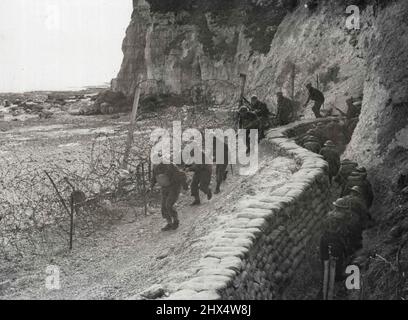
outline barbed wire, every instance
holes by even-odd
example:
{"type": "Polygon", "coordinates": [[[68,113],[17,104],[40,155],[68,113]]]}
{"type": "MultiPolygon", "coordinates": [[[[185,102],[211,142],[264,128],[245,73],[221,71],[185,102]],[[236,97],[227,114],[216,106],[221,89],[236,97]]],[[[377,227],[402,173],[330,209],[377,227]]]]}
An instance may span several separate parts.
{"type": "Polygon", "coordinates": [[[148,160],[150,147],[147,139],[139,139],[134,143],[129,161],[130,167],[129,172],[125,173],[119,169],[123,154],[122,142],[117,137],[113,137],[106,134],[99,134],[92,141],[91,148],[73,161],[65,162],[60,159],[44,159],[38,154],[20,153],[15,147],[3,148],[0,154],[0,257],[10,260],[22,257],[28,253],[32,256],[39,255],[52,254],[68,248],[70,233],[70,223],[71,219],[69,210],[70,204],[75,206],[74,222],[75,228],[74,238],[88,237],[97,230],[119,218],[118,213],[110,208],[111,201],[115,201],[125,194],[134,193],[142,197],[142,184],[151,178],[151,167],[148,160]],[[83,196],[80,202],[71,203],[75,191],[83,196]]]}

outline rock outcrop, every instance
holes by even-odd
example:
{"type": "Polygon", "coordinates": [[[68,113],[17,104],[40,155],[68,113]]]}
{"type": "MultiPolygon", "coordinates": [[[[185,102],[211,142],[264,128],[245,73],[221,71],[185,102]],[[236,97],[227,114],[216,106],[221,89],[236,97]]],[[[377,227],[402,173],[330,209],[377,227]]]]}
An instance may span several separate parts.
{"type": "MultiPolygon", "coordinates": [[[[200,1],[174,1],[140,0],[135,2],[135,10],[123,44],[124,59],[120,73],[114,83],[114,89],[132,96],[139,74],[150,80],[144,86],[144,91],[193,95],[198,87],[204,95],[212,96],[214,104],[237,104],[240,80],[239,73],[247,74],[247,94],[256,94],[267,103],[272,111],[276,110],[275,93],[282,90],[284,94],[297,100],[301,106],[305,101],[307,93],[304,84],[311,82],[319,87],[326,95],[325,112],[337,114],[335,108],[346,109],[346,99],[364,95],[361,119],[350,145],[345,155],[370,168],[396,167],[390,177],[394,181],[398,172],[406,164],[408,135],[407,122],[407,32],[408,3],[402,0],[389,2],[365,1],[365,5],[360,7],[360,30],[349,30],[346,26],[348,1],[329,1],[321,3],[316,10],[310,11],[303,6],[303,1],[296,1],[285,7],[280,6],[281,1],[263,1],[241,0],[217,7],[212,0],[200,1]],[[374,3],[385,3],[379,6],[374,3]]],[[[311,107],[297,110],[307,118],[312,117],[311,107]]]]}

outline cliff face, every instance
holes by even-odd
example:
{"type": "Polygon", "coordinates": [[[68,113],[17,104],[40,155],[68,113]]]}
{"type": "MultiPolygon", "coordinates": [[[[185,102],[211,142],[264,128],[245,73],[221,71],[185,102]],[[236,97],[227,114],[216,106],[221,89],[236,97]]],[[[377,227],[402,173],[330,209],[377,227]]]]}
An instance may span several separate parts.
{"type": "Polygon", "coordinates": [[[365,49],[365,59],[367,66],[364,76],[364,98],[362,112],[360,120],[346,154],[371,169],[371,175],[378,194],[381,195],[380,199],[389,198],[387,196],[395,191],[395,186],[400,174],[407,173],[408,167],[408,23],[408,1],[399,1],[385,8],[374,20],[372,27],[372,36],[365,49]]]}
{"type": "MultiPolygon", "coordinates": [[[[222,2],[210,0],[202,1],[178,1],[138,0],[123,44],[124,58],[121,70],[113,87],[131,96],[134,91],[137,75],[143,74],[145,79],[154,79],[144,87],[144,91],[193,94],[196,88],[200,88],[203,94],[211,96],[215,104],[237,105],[239,93],[239,73],[248,74],[247,95],[256,94],[267,103],[273,112],[276,108],[275,92],[282,90],[286,96],[292,96],[302,105],[306,99],[305,83],[311,82],[319,86],[326,96],[326,102],[324,107],[327,111],[346,108],[345,101],[351,96],[357,97],[364,95],[361,120],[345,155],[370,168],[381,168],[398,159],[398,169],[389,177],[393,182],[405,163],[408,137],[407,96],[407,40],[408,2],[403,0],[388,2],[385,7],[375,7],[369,4],[361,9],[361,29],[352,31],[346,29],[346,12],[344,1],[328,1],[313,12],[304,8],[302,0],[294,9],[280,6],[281,1],[238,0],[222,2]]],[[[299,110],[306,118],[312,116],[310,106],[299,110]]]]}
{"type": "Polygon", "coordinates": [[[134,92],[137,76],[142,73],[145,79],[154,79],[145,86],[145,91],[165,93],[192,94],[198,88],[204,94],[212,96],[216,104],[236,101],[239,91],[239,73],[246,73],[249,65],[269,50],[271,40],[276,30],[276,25],[282,20],[285,10],[270,6],[255,5],[248,0],[233,1],[218,10],[209,6],[219,3],[212,0],[199,2],[194,6],[180,8],[179,11],[174,9],[174,5],[167,8],[156,1],[137,1],[133,14],[132,20],[123,43],[124,60],[118,76],[113,85],[114,89],[130,95],[134,92]],[[257,23],[256,17],[263,18],[265,22],[257,23]]]}

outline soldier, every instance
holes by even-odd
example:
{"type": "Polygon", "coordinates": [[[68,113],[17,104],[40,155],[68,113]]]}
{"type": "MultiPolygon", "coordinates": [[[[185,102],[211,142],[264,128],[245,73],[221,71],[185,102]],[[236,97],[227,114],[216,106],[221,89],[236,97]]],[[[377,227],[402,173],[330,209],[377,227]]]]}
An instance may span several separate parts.
{"type": "Polygon", "coordinates": [[[211,179],[212,175],[212,166],[210,162],[206,160],[206,156],[203,151],[202,156],[201,163],[196,163],[190,166],[190,170],[194,172],[194,173],[191,185],[191,194],[195,199],[191,206],[196,206],[201,204],[200,195],[200,190],[207,195],[208,200],[212,200],[212,192],[210,188],[211,179]]]}
{"type": "Polygon", "coordinates": [[[326,262],[332,257],[336,259],[336,280],[340,281],[344,279],[344,269],[346,260],[356,251],[362,247],[362,230],[359,216],[352,211],[351,211],[349,203],[346,199],[339,199],[333,203],[334,208],[327,216],[323,228],[324,231],[320,239],[320,257],[322,262],[326,262]]]}
{"type": "Polygon", "coordinates": [[[161,230],[163,231],[176,230],[179,226],[178,214],[174,206],[178,199],[182,187],[186,190],[188,190],[187,179],[185,173],[181,171],[173,164],[158,164],[153,169],[153,176],[151,186],[152,189],[158,182],[160,184],[161,188],[162,197],[161,210],[163,218],[167,220],[167,225],[161,230]]]}
{"type": "MultiPolygon", "coordinates": [[[[255,129],[259,131],[262,131],[260,121],[257,115],[246,107],[241,107],[239,111],[239,128],[247,130],[246,133],[246,137],[247,153],[251,152],[250,151],[250,131],[251,129],[255,129]]],[[[258,135],[261,136],[261,134],[258,135]]]]}
{"type": "Polygon", "coordinates": [[[325,99],[323,93],[319,90],[313,87],[311,83],[307,83],[306,88],[308,89],[309,95],[307,101],[304,106],[305,108],[311,100],[314,101],[314,105],[312,109],[317,119],[318,118],[322,118],[322,115],[320,114],[320,110],[325,101],[325,99]]]}
{"type": "Polygon", "coordinates": [[[372,208],[371,207],[373,203],[374,197],[372,186],[370,182],[368,181],[367,176],[367,172],[365,168],[364,167],[360,167],[356,169],[355,169],[349,177],[348,176],[347,182],[344,188],[343,192],[343,196],[350,194],[350,190],[355,186],[359,186],[362,188],[365,201],[366,201],[368,208],[372,208]]]}
{"type": "Polygon", "coordinates": [[[347,118],[346,126],[346,130],[347,136],[348,141],[351,140],[352,135],[358,123],[361,110],[355,103],[354,97],[350,97],[346,102],[347,106],[347,111],[346,113],[341,110],[337,108],[336,108],[340,113],[343,116],[347,118]]]}
{"type": "Polygon", "coordinates": [[[346,183],[347,185],[347,180],[348,178],[351,174],[358,166],[358,164],[348,159],[344,159],[346,160],[341,161],[341,164],[339,172],[336,178],[337,182],[342,186],[342,190],[344,190],[346,183]]]}
{"type": "Polygon", "coordinates": [[[277,95],[277,103],[278,107],[277,116],[278,122],[280,126],[286,125],[290,123],[294,116],[293,114],[294,112],[294,108],[292,100],[288,99],[289,98],[284,97],[282,92],[278,92],[277,95]]]}
{"type": "Polygon", "coordinates": [[[329,166],[329,175],[330,185],[332,182],[332,178],[337,176],[338,173],[340,168],[341,163],[340,160],[340,155],[337,149],[335,144],[330,140],[328,140],[324,145],[324,147],[320,150],[320,154],[323,156],[324,160],[328,162],[329,166]]]}
{"type": "Polygon", "coordinates": [[[323,232],[320,238],[320,257],[322,264],[327,263],[331,257],[336,259],[336,266],[335,281],[342,281],[344,277],[344,270],[345,262],[347,258],[346,241],[346,236],[347,232],[344,224],[345,216],[344,212],[333,210],[327,216],[323,228],[323,232]]]}
{"type": "Polygon", "coordinates": [[[364,194],[362,188],[358,186],[351,187],[350,194],[347,196],[343,198],[349,201],[351,210],[353,211],[360,216],[360,222],[363,228],[364,229],[365,229],[371,226],[373,222],[373,219],[368,209],[366,202],[364,198],[364,194]]]}
{"type": "MultiPolygon", "coordinates": [[[[219,194],[220,192],[220,187],[222,182],[226,180],[227,176],[227,172],[229,161],[229,150],[228,143],[224,142],[223,146],[224,150],[224,157],[223,162],[222,164],[216,163],[217,159],[217,139],[214,137],[213,143],[213,147],[214,153],[213,159],[216,164],[216,187],[215,194],[219,194]]],[[[219,144],[221,142],[219,141],[218,141],[219,144]]]]}
{"type": "Polygon", "coordinates": [[[257,96],[255,96],[255,95],[251,97],[251,108],[253,112],[257,115],[260,121],[262,130],[261,129],[260,135],[261,140],[265,137],[264,133],[270,126],[270,118],[269,118],[271,114],[265,103],[260,101],[257,96]]]}
{"type": "Polygon", "coordinates": [[[363,230],[360,216],[352,210],[348,199],[341,198],[334,202],[333,204],[337,212],[341,212],[344,216],[344,223],[345,231],[344,235],[345,239],[347,256],[351,256],[353,253],[362,248],[362,232],[363,230]]]}

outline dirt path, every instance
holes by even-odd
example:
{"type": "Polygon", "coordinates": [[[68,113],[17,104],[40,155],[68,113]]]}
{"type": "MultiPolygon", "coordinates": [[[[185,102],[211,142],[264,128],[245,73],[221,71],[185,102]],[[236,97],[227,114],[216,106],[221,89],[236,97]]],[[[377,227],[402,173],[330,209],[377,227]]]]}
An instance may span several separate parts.
{"type": "Polygon", "coordinates": [[[33,266],[26,266],[20,270],[8,270],[10,282],[3,285],[3,294],[0,287],[0,299],[124,299],[135,297],[153,284],[162,283],[171,291],[176,284],[191,277],[195,271],[195,264],[210,247],[212,239],[211,233],[221,228],[228,220],[233,219],[234,213],[241,200],[248,196],[261,193],[266,194],[287,181],[296,169],[296,165],[292,159],[274,156],[269,148],[261,145],[260,171],[254,176],[229,176],[227,182],[222,188],[222,194],[215,196],[209,203],[205,200],[201,206],[193,208],[189,206],[192,199],[188,194],[182,195],[178,204],[181,226],[177,231],[162,233],[160,230],[164,222],[160,214],[160,208],[154,206],[150,216],[135,220],[135,214],[127,209],[127,216],[109,230],[101,231],[91,237],[75,243],[75,248],[72,253],[59,256],[48,261],[41,259],[36,260],[33,266]],[[61,290],[48,291],[45,286],[46,270],[47,265],[57,265],[61,271],[61,290]]]}

